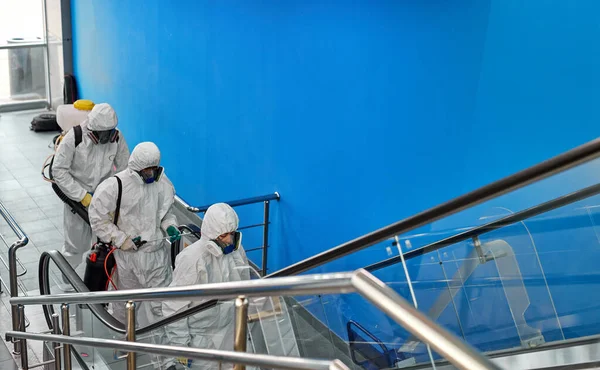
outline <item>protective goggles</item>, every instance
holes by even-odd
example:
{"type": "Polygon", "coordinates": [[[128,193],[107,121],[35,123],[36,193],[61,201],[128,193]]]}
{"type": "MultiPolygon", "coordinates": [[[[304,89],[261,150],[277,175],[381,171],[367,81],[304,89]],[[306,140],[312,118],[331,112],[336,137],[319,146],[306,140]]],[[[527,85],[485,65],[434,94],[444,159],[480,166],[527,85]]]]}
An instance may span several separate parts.
{"type": "Polygon", "coordinates": [[[110,130],[96,131],[91,131],[88,135],[94,144],[102,144],[113,143],[118,139],[119,131],[115,129],[110,130]]]}
{"type": "Polygon", "coordinates": [[[159,166],[155,166],[157,167],[150,167],[137,172],[146,184],[150,184],[154,182],[159,181],[163,173],[163,167],[159,166]]]}
{"type": "Polygon", "coordinates": [[[238,231],[230,233],[233,235],[233,241],[232,243],[227,245],[223,242],[218,239],[214,239],[213,241],[216,245],[220,247],[224,255],[226,255],[238,250],[241,244],[242,237],[242,233],[238,231]]]}

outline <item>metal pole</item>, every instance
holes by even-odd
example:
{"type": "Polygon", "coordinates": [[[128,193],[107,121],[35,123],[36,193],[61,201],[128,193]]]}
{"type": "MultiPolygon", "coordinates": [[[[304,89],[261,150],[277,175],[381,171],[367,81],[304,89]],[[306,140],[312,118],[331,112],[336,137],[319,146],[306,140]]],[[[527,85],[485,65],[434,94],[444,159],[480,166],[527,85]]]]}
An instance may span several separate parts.
{"type": "Polygon", "coordinates": [[[50,71],[51,68],[50,63],[49,40],[48,22],[47,0],[42,0],[43,12],[43,17],[44,37],[46,46],[44,56],[45,63],[46,91],[47,108],[51,110],[52,104],[51,84],[50,71]]]}
{"type": "MultiPolygon", "coordinates": [[[[126,337],[127,341],[135,342],[135,303],[132,301],[128,301],[126,305],[127,321],[127,328],[126,337]]],[[[127,356],[127,370],[136,370],[136,352],[129,352],[127,356]]]]}
{"type": "MultiPolygon", "coordinates": [[[[10,291],[11,297],[17,297],[18,295],[17,267],[16,257],[17,245],[18,242],[12,244],[8,251],[9,267],[9,279],[10,291]]],[[[19,329],[20,320],[19,313],[20,311],[17,306],[13,304],[11,307],[12,322],[13,330],[18,331],[19,329]]],[[[20,342],[14,342],[14,354],[18,355],[21,351],[20,342]]],[[[25,327],[23,324],[22,330],[25,331],[25,327]]]]}
{"type": "Polygon", "coordinates": [[[340,360],[319,360],[290,356],[280,356],[209,349],[193,348],[185,346],[176,346],[118,340],[71,336],[58,336],[51,334],[26,333],[7,330],[6,335],[18,338],[51,342],[56,341],[77,345],[101,348],[117,349],[123,351],[135,351],[139,353],[145,353],[155,356],[182,357],[214,362],[235,363],[243,363],[247,366],[270,369],[307,370],[349,370],[340,360]]]}
{"type": "MultiPolygon", "coordinates": [[[[63,335],[70,336],[70,325],[69,304],[63,304],[61,308],[62,310],[63,335]]],[[[71,355],[71,344],[63,344],[64,358],[64,370],[72,370],[71,355]]]]}
{"type": "Polygon", "coordinates": [[[270,205],[270,201],[264,201],[264,218],[263,239],[262,262],[262,276],[266,276],[268,269],[268,253],[269,221],[270,205]]]}
{"type": "Polygon", "coordinates": [[[73,63],[72,32],[71,4],[70,0],[60,0],[60,5],[62,38],[63,60],[63,71],[60,71],[59,76],[63,76],[63,74],[74,74],[73,63]]]}
{"type": "MultiPolygon", "coordinates": [[[[245,296],[241,296],[235,299],[235,322],[234,345],[234,351],[239,352],[246,352],[247,348],[247,331],[248,311],[249,301],[245,296]]],[[[234,364],[234,370],[245,370],[246,366],[242,364],[234,364]]]]}
{"type": "MultiPolygon", "coordinates": [[[[21,354],[20,352],[22,370],[28,370],[28,358],[27,343],[26,339],[19,339],[20,344],[21,354]]],[[[23,305],[18,305],[18,317],[20,321],[20,331],[26,332],[25,321],[25,314],[23,305]]]]}
{"type": "MultiPolygon", "coordinates": [[[[54,369],[56,370],[60,370],[61,368],[61,350],[60,345],[62,345],[58,342],[53,342],[52,344],[54,351],[54,365],[55,363],[54,369]]],[[[61,334],[59,326],[60,326],[59,321],[59,316],[57,313],[53,313],[55,314],[52,314],[52,318],[53,334],[61,335],[59,334],[61,334]]]]}

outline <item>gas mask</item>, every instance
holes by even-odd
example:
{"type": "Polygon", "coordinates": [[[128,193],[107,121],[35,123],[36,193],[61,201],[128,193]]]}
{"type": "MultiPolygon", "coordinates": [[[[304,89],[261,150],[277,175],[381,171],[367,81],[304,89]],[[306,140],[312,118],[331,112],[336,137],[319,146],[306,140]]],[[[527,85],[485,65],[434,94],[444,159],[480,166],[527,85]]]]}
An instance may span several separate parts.
{"type": "Polygon", "coordinates": [[[155,166],[157,167],[150,167],[137,172],[138,173],[144,182],[146,184],[150,184],[160,180],[160,178],[162,175],[163,171],[163,167],[159,166],[155,166]]]}
{"type": "Polygon", "coordinates": [[[225,255],[229,254],[239,249],[239,247],[241,244],[242,237],[242,233],[238,231],[232,233],[232,241],[230,244],[226,244],[226,243],[218,239],[218,238],[213,240],[214,243],[218,246],[219,246],[223,253],[225,255]]]}
{"type": "Polygon", "coordinates": [[[115,128],[110,130],[96,131],[91,131],[88,135],[94,144],[102,144],[113,143],[117,140],[118,136],[118,132],[115,128]]]}

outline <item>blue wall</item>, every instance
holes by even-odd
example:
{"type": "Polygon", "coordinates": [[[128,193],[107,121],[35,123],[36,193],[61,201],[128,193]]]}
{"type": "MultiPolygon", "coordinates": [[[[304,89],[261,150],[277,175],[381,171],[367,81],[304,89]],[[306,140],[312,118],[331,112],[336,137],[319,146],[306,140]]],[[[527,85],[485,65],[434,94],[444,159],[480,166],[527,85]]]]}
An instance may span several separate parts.
{"type": "MultiPolygon", "coordinates": [[[[565,1],[478,0],[328,1],[170,1],[73,0],[75,69],[82,97],[111,103],[119,114],[120,126],[131,145],[147,140],[155,141],[163,152],[163,162],[180,195],[191,203],[201,204],[280,191],[283,200],[275,207],[269,269],[274,270],[476,188],[595,138],[600,116],[600,43],[600,2],[593,0],[565,1]]],[[[437,223],[422,230],[450,229],[480,223],[479,216],[494,215],[493,206],[503,206],[515,211],[599,180],[597,163],[437,223]]],[[[349,269],[376,257],[362,253],[338,263],[335,268],[349,269]]],[[[250,209],[242,216],[257,217],[250,209]]]]}

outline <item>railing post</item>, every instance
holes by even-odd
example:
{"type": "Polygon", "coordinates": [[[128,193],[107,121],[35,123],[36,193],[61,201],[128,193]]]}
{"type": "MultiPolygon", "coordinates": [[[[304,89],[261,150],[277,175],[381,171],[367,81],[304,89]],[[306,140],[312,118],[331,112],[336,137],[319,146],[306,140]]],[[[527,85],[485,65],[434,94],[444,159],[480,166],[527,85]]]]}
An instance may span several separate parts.
{"type": "MultiPolygon", "coordinates": [[[[131,342],[135,342],[135,320],[136,322],[135,313],[135,303],[132,301],[128,301],[126,305],[127,322],[126,333],[126,340],[131,342]]],[[[129,352],[127,356],[127,370],[136,370],[136,352],[129,352]]]]}
{"type": "Polygon", "coordinates": [[[269,229],[269,225],[270,201],[264,201],[264,216],[263,239],[262,262],[262,275],[263,277],[267,275],[268,255],[268,247],[269,229]]]}
{"type": "MultiPolygon", "coordinates": [[[[28,370],[28,358],[27,343],[26,339],[20,339],[19,342],[20,342],[19,346],[20,348],[21,366],[22,370],[28,370]]],[[[23,305],[19,305],[17,309],[18,315],[20,322],[20,331],[24,332],[26,331],[25,322],[25,311],[23,305]]]]}
{"type": "MultiPolygon", "coordinates": [[[[61,347],[60,349],[61,344],[58,342],[54,342],[53,341],[52,346],[54,350],[54,365],[55,363],[54,369],[57,370],[61,370],[61,347]]],[[[61,334],[59,326],[60,326],[58,313],[54,313],[53,315],[52,313],[52,318],[53,334],[59,335],[61,334]]]]}
{"type": "MultiPolygon", "coordinates": [[[[9,281],[10,293],[11,297],[17,297],[18,295],[17,268],[16,256],[17,244],[18,242],[12,244],[8,251],[9,275],[9,281]]],[[[11,309],[12,321],[13,330],[18,331],[21,320],[19,316],[19,310],[17,305],[11,305],[11,309]]],[[[14,342],[14,351],[13,353],[17,355],[21,353],[20,341],[18,342],[14,342]]],[[[22,330],[25,331],[25,326],[23,326],[22,330]]]]}
{"type": "MultiPolygon", "coordinates": [[[[61,308],[62,312],[63,335],[70,336],[70,325],[69,304],[63,304],[61,308]]],[[[69,344],[63,343],[64,358],[63,363],[64,361],[64,370],[72,370],[71,357],[71,345],[69,344]]]]}
{"type": "MultiPolygon", "coordinates": [[[[247,332],[248,310],[249,301],[245,296],[241,296],[235,299],[235,323],[234,346],[234,351],[239,352],[246,352],[247,348],[247,332]]],[[[245,365],[239,364],[234,364],[234,370],[245,370],[245,365]]]]}

